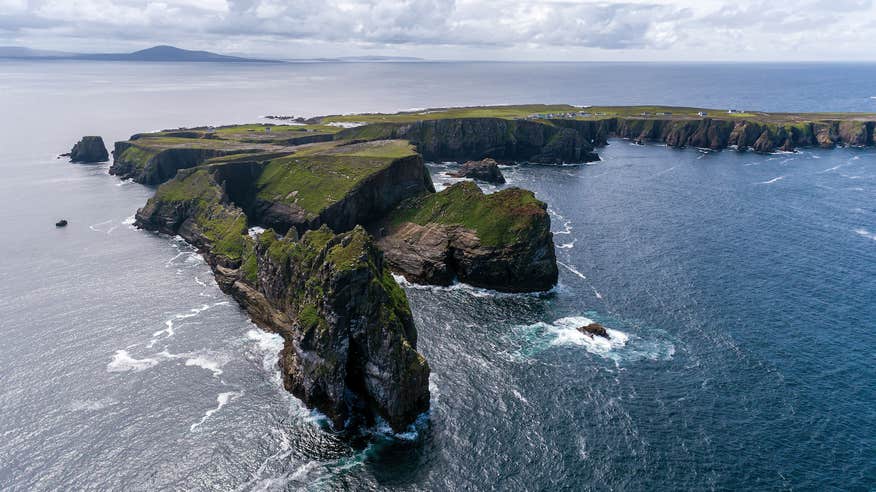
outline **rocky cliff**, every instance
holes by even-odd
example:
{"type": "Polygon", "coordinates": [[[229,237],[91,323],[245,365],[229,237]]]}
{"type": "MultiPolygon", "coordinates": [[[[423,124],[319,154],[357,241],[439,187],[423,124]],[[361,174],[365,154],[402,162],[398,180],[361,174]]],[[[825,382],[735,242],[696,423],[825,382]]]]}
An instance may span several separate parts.
{"type": "Polygon", "coordinates": [[[876,145],[873,129],[876,123],[869,121],[823,121],[788,123],[766,123],[737,119],[733,120],[704,118],[698,119],[613,118],[605,120],[609,135],[641,142],[647,141],[664,143],[671,147],[698,147],[718,150],[730,147],[767,153],[779,150],[791,151],[798,148],[811,147],[831,148],[837,145],[864,146],[876,145]]]}
{"type": "Polygon", "coordinates": [[[530,191],[512,187],[486,196],[473,182],[460,182],[439,193],[425,194],[404,202],[380,224],[378,243],[392,267],[413,282],[447,285],[455,279],[477,286],[503,291],[524,292],[549,290],[557,283],[558,273],[550,221],[545,204],[537,200],[530,191]]]}
{"type": "Polygon", "coordinates": [[[131,140],[114,143],[113,162],[109,170],[110,174],[116,175],[124,179],[131,179],[139,183],[150,185],[156,185],[173,178],[178,170],[196,167],[211,158],[222,156],[245,153],[256,153],[262,150],[257,148],[234,148],[224,149],[218,146],[212,147],[175,147],[167,148],[157,145],[142,144],[131,140]]]}
{"type": "Polygon", "coordinates": [[[449,118],[417,121],[410,123],[376,123],[343,130],[336,135],[335,139],[404,139],[410,141],[424,158],[431,161],[457,161],[480,160],[488,157],[500,160],[523,161],[552,164],[588,162],[598,160],[598,156],[593,152],[597,130],[589,122],[556,124],[552,122],[493,118],[449,118]]]}
{"type": "Polygon", "coordinates": [[[109,156],[102,137],[98,136],[83,136],[74,146],[69,154],[72,162],[88,163],[103,162],[107,161],[109,156]]]}
{"type": "Polygon", "coordinates": [[[250,213],[255,221],[283,233],[293,227],[301,233],[324,224],[338,232],[350,230],[357,224],[367,224],[379,219],[404,199],[434,190],[430,177],[421,157],[405,141],[372,141],[357,143],[349,143],[314,146],[283,158],[272,160],[254,184],[254,200],[250,213]]]}
{"type": "Polygon", "coordinates": [[[136,215],[137,226],[169,234],[178,234],[199,248],[216,274],[220,287],[235,298],[261,327],[280,333],[286,341],[279,360],[286,388],[306,403],[326,414],[339,430],[383,418],[396,431],[404,430],[429,406],[428,364],[416,350],[417,336],[405,295],[393,280],[370,236],[360,226],[339,235],[324,227],[306,232],[299,240],[295,232],[284,238],[269,230],[252,240],[247,234],[248,221],[244,212],[231,201],[214,168],[183,170],[175,179],[164,184],[136,215]]]}

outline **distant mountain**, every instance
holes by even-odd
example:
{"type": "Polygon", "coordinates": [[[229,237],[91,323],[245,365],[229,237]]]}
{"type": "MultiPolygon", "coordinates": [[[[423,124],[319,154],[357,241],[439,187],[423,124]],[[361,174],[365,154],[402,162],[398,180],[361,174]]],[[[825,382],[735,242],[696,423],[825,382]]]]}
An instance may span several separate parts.
{"type": "Polygon", "coordinates": [[[116,53],[94,54],[71,53],[44,51],[20,47],[0,47],[0,58],[31,59],[51,59],[109,61],[167,62],[277,62],[273,60],[264,60],[222,55],[206,51],[197,51],[187,50],[165,45],[161,45],[131,53],[116,53]]]}

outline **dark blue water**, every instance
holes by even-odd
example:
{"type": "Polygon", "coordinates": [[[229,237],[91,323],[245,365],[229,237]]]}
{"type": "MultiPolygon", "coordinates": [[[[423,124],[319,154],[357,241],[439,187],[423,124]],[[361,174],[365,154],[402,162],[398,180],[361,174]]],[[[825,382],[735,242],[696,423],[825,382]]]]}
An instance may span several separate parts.
{"type": "MultiPolygon", "coordinates": [[[[128,219],[153,191],[106,175],[106,165],[81,166],[54,159],[82,134],[97,133],[112,142],[138,131],[181,125],[256,121],[265,113],[316,114],[450,105],[523,102],[660,103],[794,111],[875,111],[874,65],[391,64],[253,66],[2,62],[0,66],[0,173],[0,216],[4,230],[0,264],[0,488],[15,490],[94,489],[296,490],[372,489],[437,490],[872,489],[876,482],[876,151],[859,149],[809,150],[794,154],[707,153],[612,141],[595,165],[566,167],[520,166],[504,169],[510,184],[532,189],[550,206],[561,273],[559,286],[547,296],[503,295],[461,286],[445,289],[407,286],[424,353],[433,367],[431,415],[414,436],[398,438],[377,434],[366,449],[354,448],[321,427],[319,418],[282,390],[274,363],[280,340],[257,330],[216,286],[204,261],[183,243],[129,228],[128,219]],[[612,343],[593,342],[573,329],[587,318],[613,329],[612,343]],[[70,219],[67,229],[54,230],[55,219],[70,219]]],[[[432,164],[436,183],[448,183],[446,164],[432,164]]]]}

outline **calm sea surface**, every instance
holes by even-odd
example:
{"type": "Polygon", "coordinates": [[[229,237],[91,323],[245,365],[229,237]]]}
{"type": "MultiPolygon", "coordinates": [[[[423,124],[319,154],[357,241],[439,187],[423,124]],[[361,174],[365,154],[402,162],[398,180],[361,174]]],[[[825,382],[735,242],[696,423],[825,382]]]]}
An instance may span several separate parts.
{"type": "MultiPolygon", "coordinates": [[[[74,165],[56,157],[84,134],[100,134],[110,143],[136,132],[183,126],[260,121],[262,114],[310,115],[460,105],[545,102],[581,104],[674,104],[782,111],[876,111],[876,65],[752,65],[424,63],[412,64],[195,65],[0,61],[0,490],[95,489],[348,490],[587,490],[726,489],[873,490],[876,480],[876,151],[859,149],[807,150],[794,154],[710,153],[612,141],[593,166],[520,166],[504,169],[510,185],[529,188],[550,205],[561,275],[558,287],[547,295],[503,295],[461,286],[444,289],[406,286],[420,334],[420,349],[433,366],[431,414],[414,435],[391,437],[376,431],[367,446],[351,445],[325,429],[320,419],[282,389],[275,362],[281,339],[256,329],[231,299],[220,292],[203,260],[181,241],[132,229],[131,217],[154,190],[107,175],[108,165],[74,165]],[[614,329],[612,344],[594,342],[573,330],[586,317],[614,329]],[[64,230],[52,225],[62,217],[71,222],[64,230]]],[[[437,185],[447,184],[450,164],[429,164],[437,185]]]]}

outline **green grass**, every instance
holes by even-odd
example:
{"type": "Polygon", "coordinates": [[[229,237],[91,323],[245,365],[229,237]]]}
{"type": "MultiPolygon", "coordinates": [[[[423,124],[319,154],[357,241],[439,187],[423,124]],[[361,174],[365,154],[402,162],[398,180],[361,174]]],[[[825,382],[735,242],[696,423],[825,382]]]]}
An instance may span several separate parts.
{"type": "Polygon", "coordinates": [[[406,142],[393,141],[386,143],[376,142],[367,144],[343,146],[331,145],[319,145],[305,149],[290,156],[270,161],[256,182],[259,197],[267,201],[294,204],[313,214],[317,214],[326,207],[341,199],[365,178],[390,166],[396,159],[416,154],[406,142]]]}
{"type": "MultiPolygon", "coordinates": [[[[432,109],[420,111],[389,114],[380,114],[376,113],[326,116],[320,120],[324,123],[335,122],[378,123],[407,123],[424,120],[462,118],[488,117],[510,119],[524,118],[532,114],[583,112],[591,113],[591,116],[573,118],[581,120],[598,120],[617,117],[669,119],[699,119],[698,112],[707,112],[709,117],[714,119],[737,120],[742,119],[765,123],[790,123],[835,120],[847,120],[876,119],[876,113],[769,113],[758,111],[748,111],[741,113],[728,113],[728,108],[722,109],[649,105],[627,106],[599,106],[579,107],[568,105],[519,105],[515,106],[488,106],[432,109]],[[669,112],[673,114],[657,116],[658,112],[669,112]],[[650,115],[642,116],[643,112],[650,115]]],[[[390,135],[391,127],[382,127],[378,125],[366,130],[374,135],[363,135],[359,138],[386,138],[390,135]]]]}
{"type": "Polygon", "coordinates": [[[185,202],[194,208],[193,218],[204,237],[212,246],[210,250],[234,260],[242,259],[247,249],[247,218],[241,209],[222,203],[222,190],[209,173],[205,170],[197,170],[182,175],[161,185],[158,189],[153,199],[161,203],[176,204],[185,202]]]}
{"type": "Polygon", "coordinates": [[[570,105],[552,105],[534,104],[532,105],[484,106],[452,108],[436,108],[413,112],[405,112],[390,114],[382,114],[378,113],[370,114],[344,115],[329,116],[322,118],[322,123],[339,122],[374,123],[387,122],[400,123],[436,119],[461,118],[503,118],[508,119],[521,118],[536,113],[549,113],[577,111],[581,109],[570,105]]]}
{"type": "Polygon", "coordinates": [[[151,158],[152,159],[158,152],[152,149],[147,149],[135,144],[128,147],[120,156],[120,160],[125,162],[134,164],[137,169],[144,169],[151,158]]]}
{"type": "Polygon", "coordinates": [[[483,246],[500,247],[517,242],[528,232],[533,224],[534,219],[545,214],[543,202],[538,201],[532,192],[516,188],[510,188],[486,196],[474,183],[467,181],[458,183],[439,193],[424,195],[407,201],[394,211],[389,220],[394,227],[408,221],[424,226],[429,223],[452,225],[460,225],[476,232],[483,246]]]}

